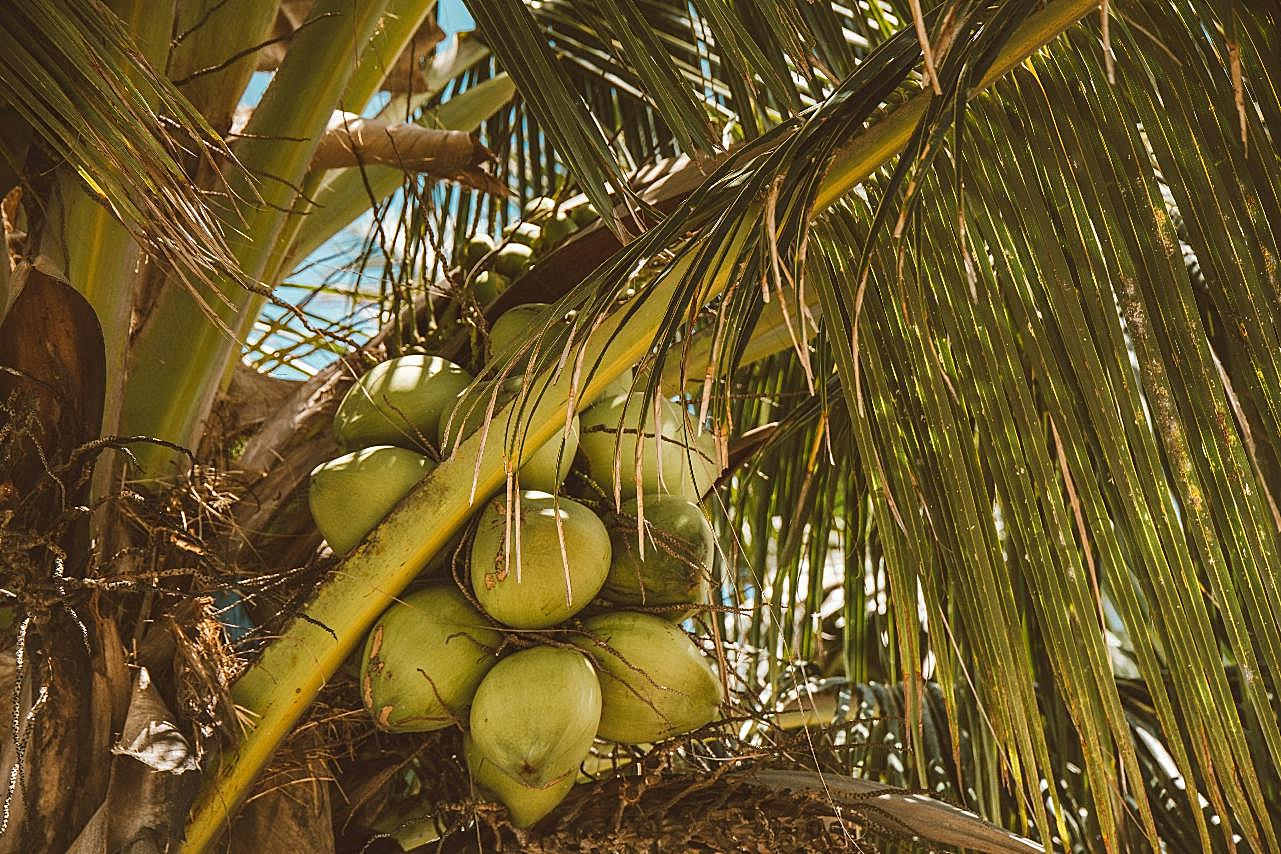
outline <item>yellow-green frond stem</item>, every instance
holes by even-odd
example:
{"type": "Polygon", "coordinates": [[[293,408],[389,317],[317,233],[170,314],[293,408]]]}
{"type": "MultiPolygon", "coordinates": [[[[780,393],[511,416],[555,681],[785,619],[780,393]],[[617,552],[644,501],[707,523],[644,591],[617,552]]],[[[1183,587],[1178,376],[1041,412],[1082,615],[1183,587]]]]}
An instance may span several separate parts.
{"type": "MultiPolygon", "coordinates": [[[[297,31],[290,49],[235,149],[242,169],[228,172],[230,203],[220,211],[230,248],[248,282],[260,284],[268,264],[321,134],[350,81],[361,51],[381,17],[388,0],[320,0],[310,13],[313,22],[297,31]]],[[[247,290],[244,283],[224,280],[214,289],[199,292],[220,323],[213,323],[190,294],[176,283],[167,283],[136,337],[125,395],[124,432],[152,436],[186,445],[195,444],[229,361],[233,359],[264,298],[247,290]]],[[[165,476],[175,455],[157,446],[139,446],[137,456],[148,476],[165,476]]]]}

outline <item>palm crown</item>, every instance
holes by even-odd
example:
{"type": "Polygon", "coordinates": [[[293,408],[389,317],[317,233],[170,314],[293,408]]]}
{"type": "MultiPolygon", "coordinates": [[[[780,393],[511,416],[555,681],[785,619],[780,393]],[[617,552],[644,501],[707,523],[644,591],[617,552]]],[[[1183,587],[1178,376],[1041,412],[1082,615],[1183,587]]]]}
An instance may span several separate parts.
{"type": "MultiPolygon", "coordinates": [[[[112,507],[121,482],[171,477],[183,446],[244,472],[245,492],[216,541],[244,574],[314,562],[318,541],[296,499],[312,466],[336,452],[323,424],[371,359],[423,351],[479,366],[493,320],[514,304],[554,302],[544,325],[516,356],[486,361],[483,376],[521,375],[520,427],[491,442],[464,442],[330,575],[286,610],[293,616],[229,690],[255,722],[209,777],[193,811],[187,844],[206,844],[376,616],[508,480],[504,456],[535,449],[564,430],[566,415],[631,368],[645,400],[681,397],[691,430],[712,432],[723,472],[713,494],[720,607],[704,617],[727,651],[742,710],[812,725],[852,721],[850,770],[935,794],[1058,849],[1275,847],[1281,788],[1281,511],[1278,243],[1281,104],[1276,10],[1161,0],[1110,9],[1083,2],[824,3],[621,0],[469,3],[478,30],[439,47],[429,0],[181,1],[152,16],[148,3],[23,0],[0,12],[0,73],[6,84],[5,227],[20,232],[0,286],[7,333],[32,320],[21,300],[49,272],[83,295],[102,333],[100,423],[65,441],[129,435],[135,461],[103,456],[83,499],[112,507]],[[464,253],[473,234],[501,235],[539,195],[601,215],[495,296],[464,253]],[[255,64],[275,68],[271,86],[244,125],[232,119],[255,64]],[[274,402],[266,413],[229,407],[246,388],[274,402]],[[335,279],[302,285],[322,254],[335,279]],[[355,248],[334,239],[356,222],[355,248]],[[256,368],[305,379],[265,379],[256,368]]],[[[16,470],[11,530],[40,530],[41,474],[16,470]]],[[[110,577],[119,568],[102,556],[71,560],[71,578],[110,577]]],[[[96,539],[129,548],[117,513],[94,518],[96,539]]],[[[21,566],[4,552],[10,573],[51,572],[48,555],[21,566]]],[[[23,373],[28,342],[0,355],[23,373]]],[[[73,801],[31,796],[36,814],[73,801]]]]}

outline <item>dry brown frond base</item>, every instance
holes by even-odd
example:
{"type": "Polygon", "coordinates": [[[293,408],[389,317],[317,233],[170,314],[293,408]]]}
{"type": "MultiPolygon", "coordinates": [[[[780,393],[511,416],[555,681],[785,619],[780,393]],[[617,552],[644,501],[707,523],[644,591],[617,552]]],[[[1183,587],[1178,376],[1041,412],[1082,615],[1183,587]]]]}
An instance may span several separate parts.
{"type": "MultiPolygon", "coordinates": [[[[447,829],[442,841],[416,850],[427,852],[571,852],[780,852],[924,850],[912,847],[911,834],[878,809],[873,800],[837,803],[819,793],[784,791],[754,779],[759,770],[797,765],[782,758],[785,751],[753,749],[705,730],[700,736],[665,743],[602,773],[598,780],[578,784],[563,804],[534,827],[524,831],[511,826],[504,807],[482,800],[472,790],[460,754],[461,739],[456,731],[446,731],[424,736],[393,736],[379,746],[389,757],[413,755],[422,782],[419,803],[433,803],[438,821],[447,829]]],[[[340,837],[339,850],[379,854],[400,851],[397,845],[351,826],[340,837]]],[[[349,804],[355,812],[370,815],[369,805],[349,804]]]]}
{"type": "Polygon", "coordinates": [[[723,776],[709,787],[706,776],[677,775],[650,782],[637,779],[618,779],[577,787],[570,800],[533,832],[523,834],[501,821],[488,825],[492,846],[482,850],[542,852],[749,852],[882,851],[882,846],[872,842],[865,827],[847,817],[838,819],[834,807],[817,794],[775,792],[752,784],[749,772],[723,776]]]}

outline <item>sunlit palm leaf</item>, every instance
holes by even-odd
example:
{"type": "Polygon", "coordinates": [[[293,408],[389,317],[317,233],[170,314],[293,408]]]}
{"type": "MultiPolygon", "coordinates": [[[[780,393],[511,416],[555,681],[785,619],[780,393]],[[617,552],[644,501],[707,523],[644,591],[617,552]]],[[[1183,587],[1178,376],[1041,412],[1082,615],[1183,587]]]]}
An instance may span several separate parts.
{"type": "MultiPolygon", "coordinates": [[[[1128,73],[1119,93],[1107,84],[1101,59],[1085,39],[1053,55],[1055,73],[998,90],[1002,100],[980,110],[964,137],[966,240],[959,240],[950,166],[923,191],[932,201],[909,227],[901,246],[876,249],[857,355],[862,386],[851,405],[862,406],[870,427],[859,447],[879,495],[878,537],[899,542],[885,557],[895,600],[914,603],[918,580],[928,603],[941,582],[953,589],[951,600],[934,598],[931,623],[987,640],[962,654],[969,658],[1000,637],[998,614],[1034,620],[1083,742],[1122,736],[1116,713],[1098,704],[1112,689],[1101,638],[1086,617],[1101,607],[1094,584],[1121,606],[1172,752],[1186,774],[1225,787],[1207,796],[1250,833],[1268,834],[1267,795],[1252,769],[1251,750],[1273,751],[1277,715],[1261,684],[1245,687],[1252,725],[1235,718],[1222,672],[1221,644],[1259,676],[1277,673],[1269,658],[1274,643],[1276,525],[1268,487],[1245,436],[1275,436],[1266,382],[1274,355],[1272,317],[1240,312],[1275,303],[1275,280],[1248,260],[1273,254],[1274,239],[1257,225],[1274,222],[1275,151],[1247,157],[1239,144],[1226,51],[1198,30],[1189,7],[1145,15],[1142,28],[1180,46],[1180,76],[1163,70],[1160,114],[1142,72],[1128,73]],[[1198,295],[1191,287],[1153,164],[1188,217],[1207,219],[1189,251],[1222,257],[1221,278],[1198,295]],[[994,564],[972,538],[985,530],[1000,541],[1012,574],[989,590],[1018,590],[1016,607],[965,596],[994,564]],[[1248,423],[1219,376],[1217,361],[1235,386],[1259,387],[1248,423]],[[1237,315],[1235,354],[1209,334],[1218,311],[1237,315]],[[1244,226],[1253,251],[1231,253],[1232,234],[1244,226]],[[1213,91],[1224,109],[1210,122],[1201,103],[1213,91]],[[1097,300],[1089,312],[1073,307],[1071,293],[1097,300]],[[1194,674],[1165,683],[1163,666],[1194,674]],[[1188,187],[1209,162],[1222,170],[1188,187]],[[1126,398],[1097,398],[1107,389],[1128,389],[1126,398]],[[969,496],[994,498],[999,516],[969,496]],[[1193,770],[1205,761],[1225,768],[1213,773],[1193,770]],[[1224,199],[1207,215],[1200,199],[1224,199]],[[1131,459],[1145,462],[1122,478],[1131,459]],[[975,443],[956,444],[973,429],[975,443]]],[[[1113,30],[1114,44],[1131,67],[1174,62],[1170,53],[1140,49],[1144,31],[1113,30]]],[[[858,266],[848,261],[828,287],[827,317],[855,299],[858,266]]],[[[865,237],[854,221],[823,252],[834,260],[865,237]]],[[[1114,749],[1098,744],[1084,755],[1106,762],[1114,749]]],[[[990,678],[1005,665],[991,659],[977,671],[990,678]]],[[[1096,799],[1117,785],[1096,779],[1091,785],[1096,799]]],[[[933,651],[958,639],[937,637],[933,651]]]]}
{"type": "MultiPolygon", "coordinates": [[[[1268,799],[1250,759],[1250,742],[1275,756],[1276,150],[1267,148],[1264,119],[1277,116],[1275,84],[1262,70],[1276,37],[1261,22],[1210,24],[1208,33],[1236,33],[1246,77],[1248,147],[1240,147],[1228,42],[1206,34],[1207,10],[1197,6],[1148,4],[1112,27],[1118,86],[1108,84],[1098,43],[1082,37],[1044,58],[1039,90],[1029,77],[1002,88],[954,134],[919,138],[947,155],[932,173],[904,161],[918,203],[899,242],[872,244],[865,306],[857,306],[871,208],[854,206],[830,218],[830,238],[810,247],[808,302],[826,292],[822,315],[846,319],[817,338],[809,372],[770,370],[739,375],[734,395],[775,400],[753,417],[735,408],[737,427],[775,419],[781,401],[839,364],[855,417],[843,430],[814,426],[775,447],[792,465],[771,480],[737,528],[759,567],[780,559],[774,581],[756,572],[733,585],[770,593],[768,610],[755,598],[754,634],[778,632],[783,650],[806,648],[806,630],[780,617],[795,605],[814,614],[819,592],[814,574],[797,571],[828,552],[826,539],[794,534],[801,521],[843,520],[843,546],[871,555],[888,577],[890,639],[906,677],[927,659],[961,715],[973,688],[1009,762],[1038,801],[1039,782],[1078,746],[1101,839],[1116,839],[1121,781],[1141,779],[1098,614],[1114,602],[1153,696],[1175,764],[1247,837],[1269,846],[1268,799]],[[858,487],[838,494],[815,475],[814,458],[869,478],[872,524],[860,528],[858,487]],[[1232,709],[1220,648],[1249,663],[1245,699],[1253,726],[1226,711],[1232,709]],[[1047,679],[1057,683],[1071,723],[1052,740],[1041,730],[1038,698],[1047,679]],[[1191,289],[1180,236],[1207,270],[1206,287],[1191,289]],[[1162,182],[1188,224],[1174,232],[1162,182]],[[930,632],[917,634],[919,589],[930,618],[930,632]],[[862,320],[857,348],[841,344],[856,316],[862,320]],[[1186,675],[1166,685],[1167,667],[1186,675]]],[[[754,315],[746,299],[729,316],[728,365],[754,315]]],[[[896,225],[902,184],[882,184],[886,225],[896,225]]],[[[674,353],[686,317],[673,314],[660,347],[674,353]]],[[[862,600],[863,572],[852,574],[847,599],[862,600]]],[[[982,70],[970,60],[955,85],[982,70]]],[[[1198,839],[1208,844],[1208,827],[1198,814],[1198,839]]]]}
{"type": "Polygon", "coordinates": [[[101,1],[22,0],[0,6],[0,77],[8,101],[31,126],[55,159],[66,156],[90,192],[116,213],[151,252],[197,278],[218,274],[238,276],[238,266],[227,250],[219,227],[183,171],[187,158],[226,156],[226,151],[200,115],[172,85],[138,55],[120,21],[101,1]]]}

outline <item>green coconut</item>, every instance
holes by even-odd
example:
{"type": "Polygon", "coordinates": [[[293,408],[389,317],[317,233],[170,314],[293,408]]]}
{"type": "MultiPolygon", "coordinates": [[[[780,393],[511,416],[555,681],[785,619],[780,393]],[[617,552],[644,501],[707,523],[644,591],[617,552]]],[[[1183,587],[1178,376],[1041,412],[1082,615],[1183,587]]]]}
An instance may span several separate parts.
{"type": "Polygon", "coordinates": [[[641,444],[640,486],[643,492],[681,495],[696,502],[714,483],[720,468],[711,434],[695,437],[692,430],[686,432],[680,410],[670,401],[657,398],[658,416],[656,420],[654,403],[645,404],[642,391],[602,398],[581,414],[580,447],[587,461],[589,477],[608,492],[612,492],[616,479],[623,498],[633,497],[637,490],[636,465],[637,444],[641,444]],[[617,477],[615,473],[616,456],[618,461],[617,477]]]}
{"type": "MultiPolygon", "coordinates": [[[[527,457],[519,471],[520,488],[555,493],[569,473],[578,447],[579,421],[575,415],[568,434],[561,431],[527,457]]],[[[443,453],[450,454],[463,441],[481,428],[489,405],[489,390],[482,388],[469,394],[460,394],[453,405],[442,412],[438,428],[443,453]]],[[[485,442],[502,444],[508,442],[507,419],[491,420],[485,442]]],[[[518,394],[522,380],[517,376],[505,383],[495,406],[495,411],[518,394]]]]}
{"type": "Polygon", "coordinates": [[[462,268],[469,270],[479,263],[482,259],[496,248],[496,244],[492,237],[484,233],[479,233],[470,238],[464,246],[462,252],[462,268]]]}
{"type": "Polygon", "coordinates": [[[564,213],[558,213],[541,222],[542,234],[539,241],[535,246],[540,250],[546,250],[554,247],[563,241],[576,230],[576,226],[570,218],[564,213]]]}
{"type": "MultiPolygon", "coordinates": [[[[610,519],[612,558],[608,577],[601,596],[615,604],[654,607],[705,603],[709,595],[709,575],[714,555],[715,535],[698,504],[680,496],[654,494],[643,496],[644,552],[642,557],[638,527],[640,514],[636,498],[624,503],[619,514],[610,519]]],[[[674,611],[672,616],[685,617],[690,611],[674,611]]]]}
{"type": "Polygon", "coordinates": [[[632,385],[634,378],[634,371],[629,368],[609,383],[597,397],[592,401],[595,402],[623,395],[630,394],[632,385]]]}
{"type": "Polygon", "coordinates": [[[436,730],[466,718],[467,708],[483,678],[498,661],[496,651],[502,638],[452,585],[436,584],[406,595],[383,613],[368,635],[363,652],[360,681],[363,703],[379,728],[394,732],[422,732],[436,730]]]}
{"type": "Polygon", "coordinates": [[[569,775],[542,788],[536,788],[524,785],[499,768],[479,751],[469,735],[465,735],[463,742],[464,757],[473,781],[482,792],[506,806],[509,812],[511,823],[518,828],[530,827],[548,814],[565,799],[575,784],[575,775],[569,775]]]}
{"type": "MultiPolygon", "coordinates": [[[[570,422],[568,433],[562,428],[548,441],[527,457],[525,462],[519,469],[520,489],[556,493],[570,472],[578,449],[580,422],[579,416],[574,415],[570,422]]],[[[503,402],[515,399],[521,394],[524,382],[523,377],[512,377],[503,382],[503,402]]],[[[538,386],[534,386],[533,391],[535,400],[538,386]]]]}
{"type": "Polygon", "coordinates": [[[535,491],[520,492],[519,515],[513,513],[513,526],[508,532],[505,496],[490,501],[480,518],[470,557],[470,580],[478,602],[491,617],[511,627],[529,629],[551,627],[574,616],[597,595],[607,576],[610,559],[609,535],[600,519],[588,507],[570,499],[535,491]]]}
{"type": "Polygon", "coordinates": [[[477,302],[484,306],[491,303],[509,286],[510,282],[508,278],[492,270],[481,272],[473,281],[472,292],[477,302]]]}
{"type": "Polygon", "coordinates": [[[512,308],[503,313],[494,323],[490,332],[490,342],[491,352],[496,356],[512,351],[541,332],[546,319],[546,312],[549,307],[547,303],[527,303],[512,308]]]}
{"type": "Polygon", "coordinates": [[[334,433],[340,445],[347,449],[383,444],[412,448],[419,448],[423,439],[434,443],[438,441],[436,431],[440,413],[471,382],[471,376],[455,364],[437,356],[409,355],[384,361],[365,374],[345,395],[334,418],[334,433]]]}
{"type": "Polygon", "coordinates": [[[599,217],[598,213],[590,203],[585,203],[566,210],[567,214],[573,223],[579,228],[586,226],[596,221],[599,217]]]}
{"type": "Polygon", "coordinates": [[[532,261],[533,251],[531,247],[517,242],[509,242],[498,251],[494,264],[494,269],[503,275],[512,278],[517,277],[527,269],[532,261]]]}
{"type": "Polygon", "coordinates": [[[619,610],[590,618],[582,624],[587,635],[575,638],[573,642],[592,653],[600,676],[603,709],[597,734],[602,739],[629,744],[652,743],[695,730],[713,720],[723,699],[722,685],[706,656],[696,647],[687,634],[678,627],[656,616],[619,610]]]}
{"type": "Polygon", "coordinates": [[[518,222],[504,230],[504,237],[512,243],[523,244],[532,248],[538,244],[542,237],[542,229],[539,225],[532,222],[518,222]]]}
{"type": "Polygon", "coordinates": [[[555,199],[545,196],[539,196],[530,199],[522,208],[522,219],[534,223],[540,223],[551,218],[556,214],[558,205],[555,199]]]}
{"type": "Polygon", "coordinates": [[[364,538],[435,465],[425,456],[403,448],[380,445],[358,450],[319,465],[312,470],[309,481],[309,507],[316,526],[336,555],[345,554],[357,546],[364,538]]]}
{"type": "Polygon", "coordinates": [[[470,735],[478,751],[508,775],[527,787],[544,788],[567,777],[572,779],[590,750],[601,717],[601,689],[593,666],[581,652],[566,648],[537,646],[506,656],[487,674],[477,690],[471,706],[470,735]]]}

